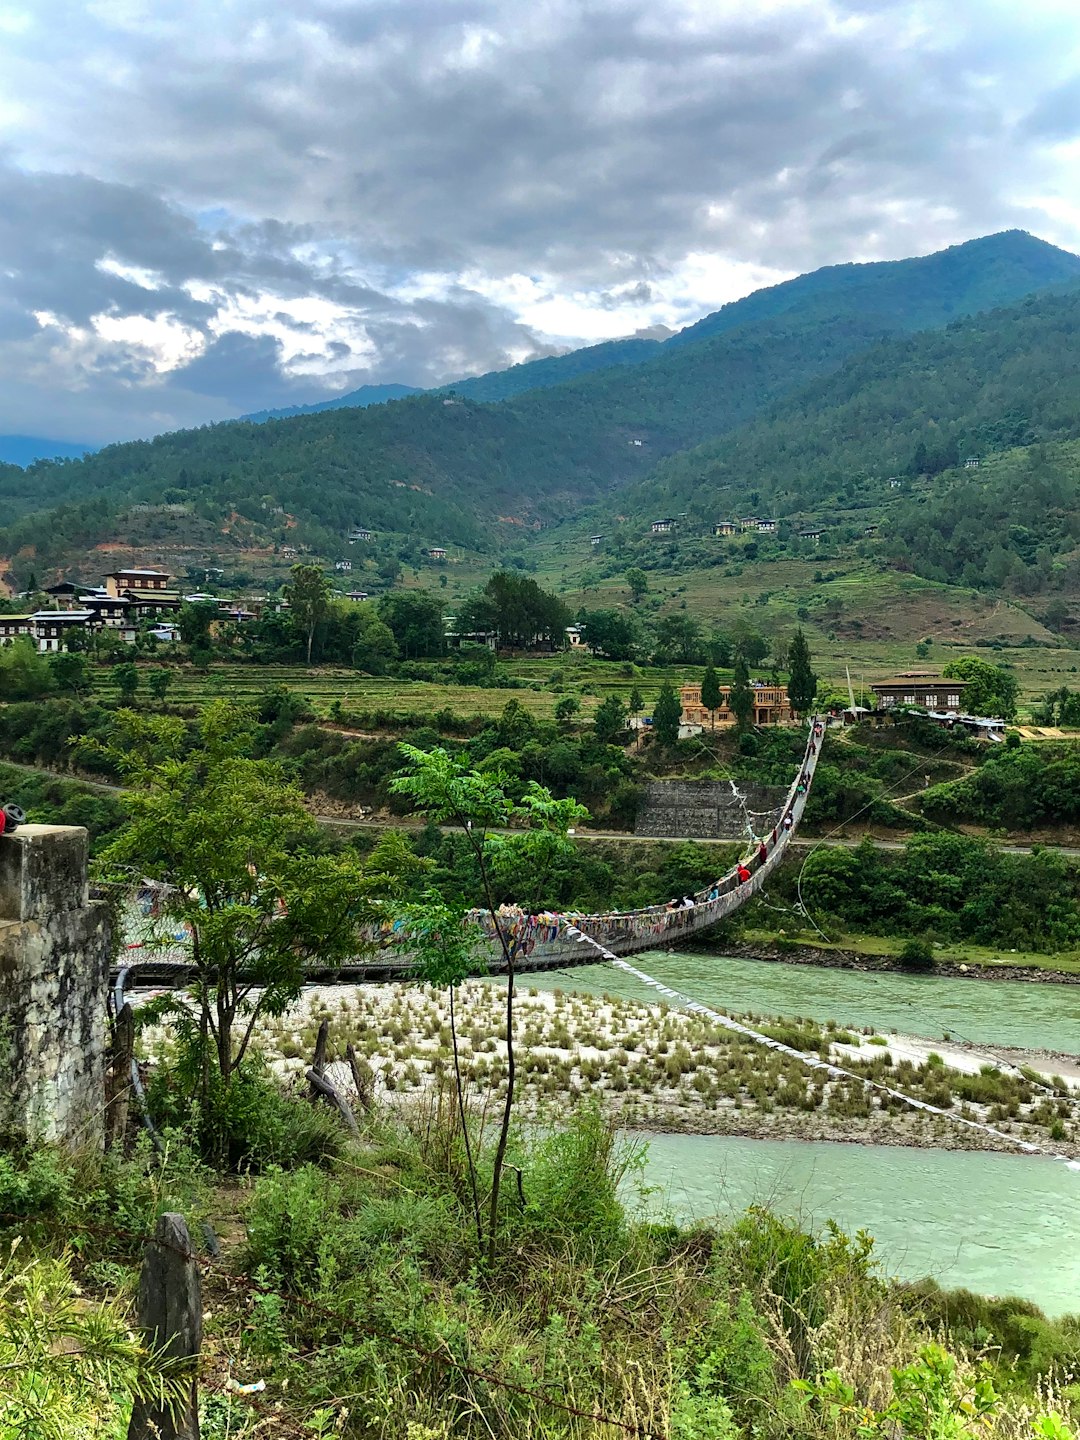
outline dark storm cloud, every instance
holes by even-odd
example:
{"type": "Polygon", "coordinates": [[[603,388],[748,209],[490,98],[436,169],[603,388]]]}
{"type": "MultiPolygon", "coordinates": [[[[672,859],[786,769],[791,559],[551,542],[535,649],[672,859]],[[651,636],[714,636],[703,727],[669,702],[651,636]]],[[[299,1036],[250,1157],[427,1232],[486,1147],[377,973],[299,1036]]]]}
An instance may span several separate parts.
{"type": "Polygon", "coordinates": [[[286,6],[263,0],[34,0],[0,51],[0,119],[11,162],[0,173],[0,373],[40,373],[41,395],[70,378],[102,389],[104,429],[124,382],[177,414],[302,400],[369,380],[437,381],[540,351],[573,335],[691,317],[718,297],[686,292],[708,256],[717,273],[755,265],[773,276],[842,260],[908,255],[1017,223],[1073,244],[1035,197],[1069,184],[1056,170],[1051,146],[1080,132],[1080,93],[1074,80],[1079,24],[1063,0],[775,0],[297,0],[286,6]],[[31,328],[35,310],[87,328],[97,316],[166,318],[199,343],[164,369],[123,338],[82,358],[31,328]],[[548,315],[546,340],[529,319],[531,303],[548,315]],[[587,332],[587,315],[609,317],[587,332]]]}

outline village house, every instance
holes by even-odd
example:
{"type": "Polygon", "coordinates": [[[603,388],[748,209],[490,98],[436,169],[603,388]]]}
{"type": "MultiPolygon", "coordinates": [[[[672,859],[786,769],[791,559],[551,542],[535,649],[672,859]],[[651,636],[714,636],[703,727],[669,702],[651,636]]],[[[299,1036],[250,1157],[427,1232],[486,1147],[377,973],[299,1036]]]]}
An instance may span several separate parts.
{"type": "Polygon", "coordinates": [[[598,534],[590,537],[590,542],[592,547],[595,548],[599,547],[605,537],[603,534],[598,534]]]}
{"type": "Polygon", "coordinates": [[[106,575],[106,595],[112,598],[122,598],[129,602],[127,614],[129,620],[156,618],[178,609],[182,603],[179,591],[170,588],[170,577],[167,573],[148,569],[123,569],[106,575]]]}
{"type": "Polygon", "coordinates": [[[725,520],[716,523],[713,528],[713,532],[714,536],[730,537],[738,533],[739,526],[734,520],[725,520]]]}
{"type": "Polygon", "coordinates": [[[353,603],[360,603],[366,601],[369,597],[368,592],[357,589],[354,589],[347,592],[346,598],[353,603]]]}
{"type": "Polygon", "coordinates": [[[777,521],[770,519],[762,519],[757,522],[757,532],[761,534],[772,534],[777,532],[777,521]]]}
{"type": "Polygon", "coordinates": [[[0,614],[0,645],[10,645],[16,640],[30,635],[32,616],[28,614],[15,615],[7,614],[0,614]]]}
{"type": "Polygon", "coordinates": [[[73,632],[87,633],[94,628],[95,617],[93,612],[88,610],[49,610],[37,612],[30,617],[30,632],[39,653],[54,653],[68,649],[68,639],[73,632]]]}
{"type": "Polygon", "coordinates": [[[968,469],[976,469],[980,467],[980,458],[976,456],[968,456],[963,461],[963,468],[968,469]]]}
{"type": "Polygon", "coordinates": [[[373,532],[364,527],[356,526],[351,529],[348,536],[349,543],[353,543],[359,541],[371,541],[374,537],[373,532]]]}
{"type": "Polygon", "coordinates": [[[426,553],[429,558],[435,560],[445,560],[447,557],[447,550],[443,547],[430,547],[426,553]]]}
{"type": "Polygon", "coordinates": [[[820,527],[811,527],[798,531],[799,539],[810,541],[815,543],[819,541],[823,532],[820,527]]]}
{"type": "MultiPolygon", "coordinates": [[[[708,728],[734,725],[735,717],[730,708],[730,686],[720,686],[721,704],[715,712],[710,712],[702,703],[700,682],[681,686],[680,697],[682,710],[681,725],[686,726],[708,728]]],[[[750,721],[755,725],[776,725],[790,722],[793,717],[786,686],[754,680],[750,683],[754,698],[750,721]]]]}
{"type": "Polygon", "coordinates": [[[352,568],[352,561],[345,559],[335,561],[335,571],[345,573],[351,572],[352,568]]]}
{"type": "Polygon", "coordinates": [[[876,708],[882,711],[904,706],[916,706],[934,711],[958,711],[966,681],[943,678],[934,672],[905,672],[890,680],[873,682],[869,686],[876,698],[876,708]]]}
{"type": "Polygon", "coordinates": [[[297,557],[297,548],[291,545],[283,545],[280,550],[281,557],[289,559],[297,557]]]}
{"type": "Polygon", "coordinates": [[[676,526],[676,520],[672,517],[666,517],[661,519],[655,520],[651,523],[651,532],[654,534],[666,534],[673,530],[676,526]]]}

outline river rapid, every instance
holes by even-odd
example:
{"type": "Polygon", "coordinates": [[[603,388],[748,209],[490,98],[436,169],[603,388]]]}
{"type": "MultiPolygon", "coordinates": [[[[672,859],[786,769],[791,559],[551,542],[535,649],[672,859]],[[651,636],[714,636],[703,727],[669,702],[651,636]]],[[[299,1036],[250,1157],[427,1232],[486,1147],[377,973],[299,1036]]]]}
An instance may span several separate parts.
{"type": "MultiPolygon", "coordinates": [[[[728,1216],[760,1202],[817,1230],[830,1218],[850,1233],[863,1228],[875,1236],[877,1252],[888,1272],[911,1280],[929,1274],[946,1287],[963,1286],[983,1293],[1023,1295],[1053,1315],[1080,1311],[1080,1174],[1053,1160],[993,1153],[668,1134],[650,1136],[643,1181],[651,1192],[643,1203],[652,1211],[686,1221],[728,1216]]],[[[761,962],[697,951],[649,953],[636,962],[641,969],[696,999],[726,1011],[795,1016],[940,1039],[1080,1054],[1080,986],[879,974],[761,962]]],[[[627,975],[600,965],[527,976],[526,985],[592,994],[613,994],[655,1003],[656,994],[627,975]]]]}

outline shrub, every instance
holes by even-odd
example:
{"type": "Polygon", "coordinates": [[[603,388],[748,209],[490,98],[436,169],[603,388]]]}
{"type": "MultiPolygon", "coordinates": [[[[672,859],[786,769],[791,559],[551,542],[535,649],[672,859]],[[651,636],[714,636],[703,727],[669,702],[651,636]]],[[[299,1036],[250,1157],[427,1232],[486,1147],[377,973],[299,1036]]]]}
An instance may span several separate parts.
{"type": "Polygon", "coordinates": [[[898,962],[902,968],[918,971],[925,971],[934,967],[935,960],[931,943],[925,939],[911,937],[906,940],[898,956],[898,962]]]}

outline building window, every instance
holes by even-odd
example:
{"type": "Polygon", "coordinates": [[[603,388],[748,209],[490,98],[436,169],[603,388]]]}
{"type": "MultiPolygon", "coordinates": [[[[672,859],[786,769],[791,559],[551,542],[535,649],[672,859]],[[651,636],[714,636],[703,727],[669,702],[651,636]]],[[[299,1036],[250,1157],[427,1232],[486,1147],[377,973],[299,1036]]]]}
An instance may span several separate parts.
{"type": "Polygon", "coordinates": [[[906,694],[903,698],[905,704],[916,704],[916,694],[906,694]]]}
{"type": "Polygon", "coordinates": [[[960,698],[959,694],[949,694],[947,697],[947,703],[950,708],[958,708],[960,703],[960,698]]]}

